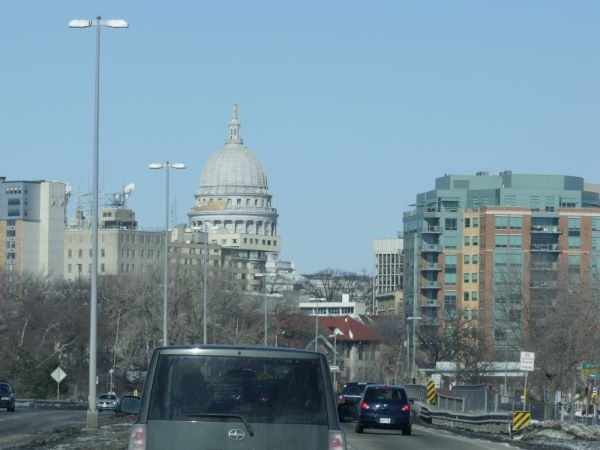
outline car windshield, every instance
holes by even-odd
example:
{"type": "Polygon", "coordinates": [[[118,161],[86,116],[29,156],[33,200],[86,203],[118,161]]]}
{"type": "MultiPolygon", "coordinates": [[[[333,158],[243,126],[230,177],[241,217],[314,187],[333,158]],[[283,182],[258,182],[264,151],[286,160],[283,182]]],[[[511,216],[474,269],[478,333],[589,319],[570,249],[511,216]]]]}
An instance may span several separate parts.
{"type": "Polygon", "coordinates": [[[116,396],[114,395],[101,395],[100,398],[102,400],[116,400],[116,396]]]}
{"type": "Polygon", "coordinates": [[[4,384],[0,384],[0,393],[5,394],[9,394],[11,392],[8,386],[9,385],[4,384]]]}
{"type": "Polygon", "coordinates": [[[365,393],[365,401],[380,401],[390,403],[398,402],[403,403],[407,402],[407,398],[405,390],[400,388],[390,387],[379,387],[375,388],[369,388],[365,393]]]}
{"type": "Polygon", "coordinates": [[[222,420],[229,415],[239,415],[249,422],[260,423],[327,424],[325,398],[321,366],[318,360],[282,358],[260,358],[229,356],[175,355],[161,355],[158,360],[157,375],[149,401],[148,420],[190,420],[195,417],[204,420],[222,420]]]}
{"type": "Polygon", "coordinates": [[[366,386],[365,384],[349,384],[344,387],[343,393],[347,395],[362,395],[363,392],[366,386]]]}

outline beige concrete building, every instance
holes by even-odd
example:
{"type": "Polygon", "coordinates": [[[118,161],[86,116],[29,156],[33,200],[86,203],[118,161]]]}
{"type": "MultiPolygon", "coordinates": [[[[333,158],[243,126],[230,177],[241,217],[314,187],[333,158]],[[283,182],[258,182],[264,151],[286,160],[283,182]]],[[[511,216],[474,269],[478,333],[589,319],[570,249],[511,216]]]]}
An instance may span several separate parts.
{"type": "Polygon", "coordinates": [[[7,181],[4,177],[0,177],[0,234],[6,238],[0,240],[0,268],[10,273],[26,274],[27,273],[55,278],[63,276],[63,250],[67,201],[69,196],[67,184],[62,182],[46,181],[7,181]]]}
{"type": "MultiPolygon", "coordinates": [[[[163,265],[164,239],[164,232],[138,230],[133,210],[122,208],[108,208],[100,211],[99,217],[98,242],[98,275],[143,274],[153,271],[162,270],[163,265]]],[[[92,230],[88,227],[75,227],[66,229],[64,247],[64,278],[72,280],[83,276],[89,277],[91,272],[92,230]]]]}
{"type": "Polygon", "coordinates": [[[373,301],[375,314],[400,314],[404,313],[403,297],[403,238],[393,238],[391,239],[377,239],[373,241],[374,264],[373,287],[373,301]]]}

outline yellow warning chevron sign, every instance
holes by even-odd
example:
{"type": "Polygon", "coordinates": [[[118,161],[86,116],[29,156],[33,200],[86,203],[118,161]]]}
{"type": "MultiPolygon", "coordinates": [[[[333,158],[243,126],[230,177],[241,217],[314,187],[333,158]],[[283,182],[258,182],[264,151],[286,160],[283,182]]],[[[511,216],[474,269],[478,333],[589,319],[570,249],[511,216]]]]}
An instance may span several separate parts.
{"type": "Polygon", "coordinates": [[[529,425],[531,421],[531,411],[514,411],[513,413],[512,430],[515,431],[521,430],[529,425]]]}
{"type": "Polygon", "coordinates": [[[427,400],[428,404],[433,405],[434,405],[438,402],[436,402],[437,398],[436,393],[436,387],[434,379],[427,382],[427,400]]]}

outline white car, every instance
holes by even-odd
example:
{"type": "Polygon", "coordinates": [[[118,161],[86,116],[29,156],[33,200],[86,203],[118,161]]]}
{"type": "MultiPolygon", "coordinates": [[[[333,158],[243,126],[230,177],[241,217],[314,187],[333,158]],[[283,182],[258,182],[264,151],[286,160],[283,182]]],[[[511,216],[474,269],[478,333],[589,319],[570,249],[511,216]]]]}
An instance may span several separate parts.
{"type": "Polygon", "coordinates": [[[96,402],[96,406],[98,410],[111,410],[116,411],[118,406],[119,400],[115,393],[107,393],[99,395],[96,402]]]}

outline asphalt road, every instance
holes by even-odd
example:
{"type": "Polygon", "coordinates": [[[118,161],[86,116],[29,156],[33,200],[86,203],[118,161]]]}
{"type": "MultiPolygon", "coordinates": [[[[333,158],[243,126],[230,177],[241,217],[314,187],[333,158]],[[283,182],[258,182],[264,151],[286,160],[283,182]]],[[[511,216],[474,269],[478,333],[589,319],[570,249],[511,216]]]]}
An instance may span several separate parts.
{"type": "Polygon", "coordinates": [[[480,450],[519,449],[506,443],[499,443],[453,434],[444,430],[432,429],[417,425],[413,425],[411,436],[403,436],[400,431],[379,430],[365,429],[363,434],[354,433],[354,423],[343,423],[341,427],[345,430],[348,444],[348,450],[393,450],[397,449],[426,450],[480,450]]]}
{"type": "MultiPolygon", "coordinates": [[[[39,436],[39,432],[63,426],[70,423],[80,429],[86,426],[86,410],[80,410],[48,408],[38,408],[34,409],[25,407],[19,408],[18,406],[15,412],[8,412],[4,410],[0,410],[0,449],[10,448],[31,440],[33,436],[39,436]]],[[[114,416],[114,412],[102,412],[100,415],[100,422],[107,418],[114,416]]],[[[52,435],[54,431],[48,431],[47,434],[52,435]]]]}
{"type": "MultiPolygon", "coordinates": [[[[5,449],[89,449],[91,441],[96,449],[126,449],[130,418],[124,421],[111,412],[100,412],[101,431],[91,432],[85,430],[86,410],[31,409],[23,408],[11,413],[0,411],[0,450],[5,449]]],[[[403,436],[400,431],[377,430],[365,429],[363,434],[357,434],[354,430],[355,422],[341,423],[346,435],[349,450],[393,450],[397,449],[426,450],[507,450],[520,448],[504,442],[495,442],[484,439],[465,436],[440,429],[430,428],[413,424],[412,436],[403,436]]]]}

